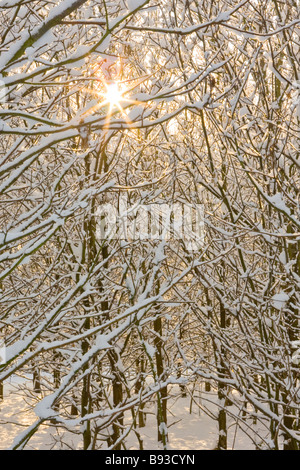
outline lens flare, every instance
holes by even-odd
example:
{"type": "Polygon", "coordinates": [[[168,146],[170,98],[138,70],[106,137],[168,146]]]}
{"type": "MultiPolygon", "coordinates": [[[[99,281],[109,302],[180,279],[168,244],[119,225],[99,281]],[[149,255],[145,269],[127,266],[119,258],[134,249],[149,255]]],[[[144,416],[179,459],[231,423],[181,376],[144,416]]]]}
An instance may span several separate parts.
{"type": "Polygon", "coordinates": [[[105,100],[112,106],[118,106],[118,105],[122,99],[122,93],[117,83],[113,84],[107,85],[107,89],[105,95],[105,100]]]}
{"type": "Polygon", "coordinates": [[[99,71],[99,67],[93,72],[93,79],[97,86],[93,88],[84,87],[83,90],[87,93],[92,95],[98,99],[98,103],[94,104],[82,113],[82,120],[102,109],[103,109],[106,115],[102,127],[105,133],[109,131],[113,118],[120,113],[128,129],[130,129],[134,126],[134,122],[128,117],[126,110],[132,105],[141,105],[145,106],[147,103],[128,97],[127,94],[136,88],[144,79],[134,86],[128,87],[123,85],[133,80],[129,80],[121,82],[113,79],[110,77],[108,81],[99,71]]]}

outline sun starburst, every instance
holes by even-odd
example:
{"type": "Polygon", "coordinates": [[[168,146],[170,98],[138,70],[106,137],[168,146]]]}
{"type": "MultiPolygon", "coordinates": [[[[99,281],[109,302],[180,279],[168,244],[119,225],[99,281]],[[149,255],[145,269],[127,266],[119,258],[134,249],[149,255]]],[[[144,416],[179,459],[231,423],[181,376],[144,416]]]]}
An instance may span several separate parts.
{"type": "Polygon", "coordinates": [[[145,103],[135,99],[130,99],[127,94],[131,92],[140,84],[138,83],[128,87],[124,84],[133,80],[122,81],[117,77],[106,77],[101,70],[101,64],[99,65],[93,71],[94,83],[97,85],[92,88],[84,88],[83,90],[97,98],[98,98],[98,103],[92,106],[82,114],[82,118],[85,118],[90,115],[93,114],[101,109],[104,109],[106,115],[103,129],[106,133],[110,129],[112,117],[120,113],[129,128],[132,128],[133,122],[128,117],[126,111],[129,106],[134,105],[145,105],[145,103]]]}
{"type": "Polygon", "coordinates": [[[112,84],[106,85],[106,90],[104,96],[105,100],[108,102],[111,107],[118,106],[122,100],[123,97],[122,90],[120,90],[120,87],[118,83],[114,83],[112,84]]]}

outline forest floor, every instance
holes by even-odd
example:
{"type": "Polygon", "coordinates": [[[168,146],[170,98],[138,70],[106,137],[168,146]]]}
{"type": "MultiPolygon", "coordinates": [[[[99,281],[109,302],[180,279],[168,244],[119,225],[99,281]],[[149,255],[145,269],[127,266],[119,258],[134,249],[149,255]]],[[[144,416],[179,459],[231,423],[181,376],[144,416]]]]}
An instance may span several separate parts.
{"type": "MultiPolygon", "coordinates": [[[[186,397],[182,397],[178,388],[173,386],[168,403],[168,422],[169,442],[168,446],[170,450],[211,450],[215,448],[218,438],[217,417],[216,394],[203,392],[199,386],[192,391],[190,390],[186,397]],[[208,413],[203,411],[203,407],[207,408],[208,413]]],[[[24,395],[24,381],[20,379],[15,379],[10,383],[6,383],[4,389],[4,399],[0,404],[0,450],[10,448],[15,438],[37,419],[33,408],[38,401],[34,393],[24,395]]],[[[43,425],[30,441],[26,448],[37,450],[81,449],[81,436],[53,425],[43,425]]],[[[147,418],[145,427],[138,430],[145,450],[155,450],[161,448],[157,441],[157,429],[155,409],[154,405],[148,404],[145,408],[147,418]]],[[[228,450],[242,450],[255,449],[254,444],[244,431],[236,424],[236,419],[228,417],[228,450]]],[[[139,450],[139,443],[134,432],[131,432],[125,440],[127,450],[139,450]]],[[[249,420],[247,433],[254,437],[256,431],[262,436],[267,436],[267,429],[263,429],[260,423],[260,429],[249,420]]],[[[235,414],[241,413],[239,410],[229,407],[229,411],[235,414]]],[[[125,418],[125,424],[130,424],[130,413],[125,418]]],[[[105,443],[103,449],[107,448],[105,443]]]]}

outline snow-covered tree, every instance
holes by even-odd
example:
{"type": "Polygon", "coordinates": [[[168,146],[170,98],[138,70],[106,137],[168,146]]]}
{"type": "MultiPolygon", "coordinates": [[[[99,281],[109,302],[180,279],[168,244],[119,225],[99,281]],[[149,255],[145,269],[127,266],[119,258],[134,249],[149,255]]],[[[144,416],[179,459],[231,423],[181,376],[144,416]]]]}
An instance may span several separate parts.
{"type": "Polygon", "coordinates": [[[194,384],[205,382],[211,386],[204,408],[209,412],[209,399],[217,396],[218,449],[227,449],[228,419],[234,420],[259,448],[299,449],[299,363],[297,354],[299,339],[299,122],[300,118],[299,39],[299,5],[298,1],[255,0],[176,0],[155,2],[151,0],[63,0],[55,2],[3,0],[0,4],[0,135],[0,328],[6,344],[6,362],[0,366],[0,383],[14,376],[33,377],[33,386],[26,391],[35,402],[36,422],[16,439],[12,448],[24,448],[43,424],[82,435],[83,449],[125,449],[127,436],[134,432],[140,449],[144,447],[141,430],[147,420],[146,404],[155,404],[158,440],[165,449],[168,445],[168,401],[172,387],[191,393],[194,384]],[[253,421],[262,424],[255,431],[253,421]]]}

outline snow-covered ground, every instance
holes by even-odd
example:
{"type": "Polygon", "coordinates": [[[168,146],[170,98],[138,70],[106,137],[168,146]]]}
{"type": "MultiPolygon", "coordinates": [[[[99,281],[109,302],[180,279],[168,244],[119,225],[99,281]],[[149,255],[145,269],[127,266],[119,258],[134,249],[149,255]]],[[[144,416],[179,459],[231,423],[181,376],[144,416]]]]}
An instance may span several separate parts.
{"type": "MultiPolygon", "coordinates": [[[[216,415],[216,407],[211,402],[208,406],[207,398],[213,402],[216,398],[214,394],[207,394],[198,388],[194,393],[192,402],[190,396],[182,398],[175,388],[168,402],[168,415],[169,449],[180,450],[211,450],[216,446],[218,435],[217,422],[201,409],[203,405],[207,406],[212,414],[216,415]]],[[[24,381],[14,379],[12,383],[5,383],[4,400],[0,404],[0,450],[9,449],[15,438],[36,420],[34,406],[37,402],[37,397],[33,394],[29,397],[24,395],[24,381]]],[[[68,432],[64,429],[49,425],[43,425],[30,441],[27,447],[29,449],[42,450],[51,449],[55,450],[63,448],[81,449],[81,436],[68,432]]],[[[144,408],[147,414],[146,427],[138,430],[143,441],[143,448],[151,450],[158,449],[155,409],[152,405],[148,405],[144,408]]],[[[242,430],[238,427],[233,419],[229,418],[228,448],[240,450],[253,449],[254,445],[242,430]]],[[[126,448],[130,450],[139,449],[139,444],[135,435],[132,431],[126,439],[126,448]]],[[[130,413],[125,418],[125,424],[130,424],[130,413]]]]}

